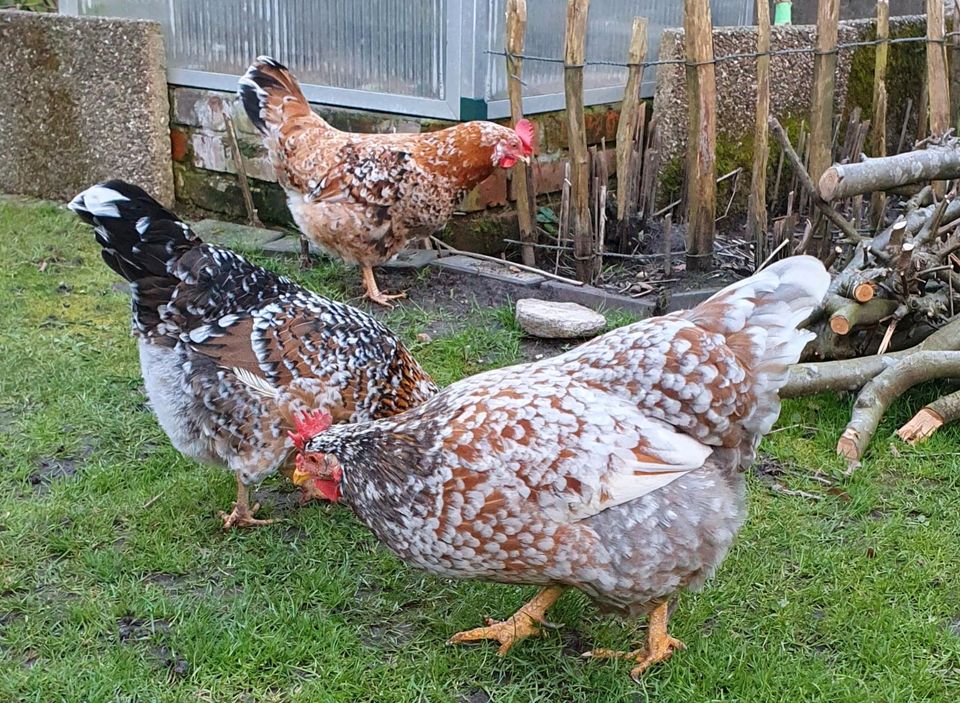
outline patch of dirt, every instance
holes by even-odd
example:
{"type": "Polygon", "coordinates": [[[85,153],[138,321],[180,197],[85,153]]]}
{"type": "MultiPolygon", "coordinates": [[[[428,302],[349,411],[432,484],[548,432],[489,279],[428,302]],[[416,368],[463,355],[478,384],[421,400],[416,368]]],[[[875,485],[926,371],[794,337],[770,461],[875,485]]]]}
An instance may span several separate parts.
{"type": "Polygon", "coordinates": [[[457,703],[489,703],[492,699],[488,693],[482,689],[471,689],[457,696],[457,703]]]}
{"type": "Polygon", "coordinates": [[[171,679],[181,679],[185,678],[189,675],[191,668],[190,664],[187,659],[175,653],[166,646],[152,646],[149,650],[149,654],[157,663],[159,667],[167,670],[168,674],[171,679]]]}
{"type": "Polygon", "coordinates": [[[117,628],[118,640],[120,644],[132,643],[147,640],[156,635],[165,635],[170,632],[171,626],[169,622],[163,619],[148,621],[139,619],[129,614],[117,619],[117,628]]]}
{"type": "Polygon", "coordinates": [[[590,644],[581,632],[573,627],[562,631],[562,650],[565,655],[573,657],[580,657],[583,653],[588,651],[592,648],[590,644]]]}
{"type": "Polygon", "coordinates": [[[64,455],[65,448],[61,446],[58,450],[58,455],[40,458],[37,463],[37,469],[26,479],[34,488],[34,493],[43,494],[49,490],[50,483],[56,480],[70,478],[83,468],[86,460],[97,448],[93,441],[84,441],[76,455],[64,455]]]}
{"type": "Polygon", "coordinates": [[[953,618],[947,623],[946,627],[949,632],[956,637],[960,637],[960,616],[953,618]]]}
{"type": "Polygon", "coordinates": [[[386,621],[362,627],[358,635],[359,642],[371,648],[397,650],[405,647],[413,641],[419,632],[419,628],[411,622],[389,622],[386,621]]]}
{"type": "Polygon", "coordinates": [[[775,477],[781,476],[786,473],[784,465],[771,456],[760,452],[751,468],[756,475],[762,479],[771,479],[775,477]]]}
{"type": "Polygon", "coordinates": [[[181,575],[159,572],[147,574],[141,578],[141,582],[147,584],[154,585],[169,593],[179,592],[184,586],[187,579],[181,575]]]}

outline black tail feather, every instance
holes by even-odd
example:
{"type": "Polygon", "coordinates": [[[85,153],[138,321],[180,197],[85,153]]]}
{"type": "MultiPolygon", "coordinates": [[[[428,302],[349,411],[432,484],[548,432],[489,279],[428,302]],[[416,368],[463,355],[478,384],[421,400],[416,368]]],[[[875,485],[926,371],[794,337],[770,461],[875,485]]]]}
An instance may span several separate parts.
{"type": "Polygon", "coordinates": [[[114,270],[131,283],[146,277],[168,277],[176,260],[185,252],[201,243],[188,226],[139,187],[119,180],[112,180],[91,187],[76,196],[68,206],[82,219],[95,227],[97,241],[102,247],[103,260],[114,270]]]}
{"type": "Polygon", "coordinates": [[[68,206],[84,221],[94,226],[97,240],[102,248],[102,257],[109,267],[132,284],[134,323],[141,332],[147,333],[160,323],[160,307],[169,302],[175,288],[180,281],[174,273],[178,261],[183,254],[200,245],[201,241],[188,226],[139,187],[119,180],[112,180],[91,187],[76,196],[68,206]]]}

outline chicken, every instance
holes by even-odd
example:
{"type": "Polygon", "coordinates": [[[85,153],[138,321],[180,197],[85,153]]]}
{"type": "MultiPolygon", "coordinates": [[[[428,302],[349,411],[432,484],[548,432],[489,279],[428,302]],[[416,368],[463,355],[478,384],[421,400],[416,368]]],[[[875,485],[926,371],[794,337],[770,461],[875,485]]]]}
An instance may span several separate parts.
{"type": "MultiPolygon", "coordinates": [[[[252,264],[233,252],[200,241],[191,229],[137,186],[113,180],[82,191],[68,206],[94,228],[105,263],[131,283],[133,334],[138,338],[142,372],[151,407],[174,446],[189,458],[230,469],[237,476],[237,501],[230,515],[222,514],[225,528],[254,526],[272,522],[253,517],[259,506],[249,506],[248,489],[279,469],[292,470],[293,439],[287,435],[298,415],[309,409],[322,409],[338,420],[358,421],[385,417],[411,408],[435,394],[437,388],[397,338],[380,323],[356,309],[311,293],[288,279],[252,264]]],[[[307,484],[309,496],[324,496],[325,483],[307,484]]]]}
{"type": "Polygon", "coordinates": [[[540,594],[508,620],[454,635],[452,642],[497,639],[502,655],[520,638],[536,634],[548,608],[568,586],[583,591],[602,608],[629,617],[650,614],[646,648],[630,652],[593,651],[590,656],[631,658],[634,677],[683,645],[667,633],[669,600],[681,590],[699,588],[723,559],[745,517],[745,469],[752,463],[760,438],[771,429],[780,411],[778,391],[812,333],[796,329],[824,296],[830,279],[820,262],[811,257],[793,257],[725,289],[692,310],[649,319],[610,332],[554,358],[493,371],[459,381],[419,407],[389,419],[329,427],[329,416],[315,416],[311,427],[299,436],[294,482],[322,479],[335,482],[334,497],[350,507],[378,538],[407,563],[441,576],[541,586],[540,594]]]}
{"type": "Polygon", "coordinates": [[[287,195],[289,208],[298,228],[311,242],[361,268],[367,297],[383,306],[404,294],[386,295],[379,290],[372,267],[387,262],[412,239],[426,237],[443,228],[464,194],[500,168],[509,169],[520,160],[527,161],[532,153],[533,126],[528,120],[519,120],[515,130],[489,122],[474,121],[426,134],[361,134],[338,131],[311,110],[292,72],[270,57],[259,57],[239,82],[239,97],[252,124],[263,134],[277,176],[287,195]]]}

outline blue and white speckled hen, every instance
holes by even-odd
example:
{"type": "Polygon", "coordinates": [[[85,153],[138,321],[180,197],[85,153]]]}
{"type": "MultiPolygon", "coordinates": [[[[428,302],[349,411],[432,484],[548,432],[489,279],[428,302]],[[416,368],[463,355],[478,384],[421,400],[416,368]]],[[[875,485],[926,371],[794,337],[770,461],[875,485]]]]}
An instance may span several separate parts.
{"type": "MultiPolygon", "coordinates": [[[[300,413],[316,408],[329,413],[338,421],[360,421],[386,417],[411,408],[436,393],[436,386],[397,338],[380,323],[357,309],[322,297],[223,248],[203,243],[187,226],[137,186],[113,180],[82,191],[69,207],[95,229],[105,263],[131,283],[134,334],[139,340],[140,359],[147,395],[160,424],[180,453],[199,461],[225,467],[235,473],[239,494],[233,512],[223,515],[225,528],[261,525],[272,521],[253,518],[258,506],[249,506],[248,489],[279,469],[292,469],[293,441],[288,435],[300,413]]],[[[317,481],[310,496],[325,497],[326,484],[317,481]]]]}
{"type": "Polygon", "coordinates": [[[543,591],[508,620],[454,635],[453,642],[495,638],[504,654],[518,639],[534,634],[547,609],[568,586],[582,590],[601,607],[628,616],[650,613],[647,647],[630,653],[594,650],[590,655],[628,657],[635,661],[634,676],[682,645],[667,634],[668,600],[681,589],[699,587],[724,558],[745,517],[745,469],[752,463],[760,438],[771,429],[780,411],[778,392],[812,333],[796,329],[824,297],[830,278],[819,261],[810,257],[793,257],[729,287],[692,310],[650,319],[618,329],[554,358],[481,374],[454,384],[415,409],[381,421],[330,426],[328,417],[303,431],[294,480],[321,479],[337,483],[336,498],[349,505],[383,542],[409,564],[439,575],[543,586],[543,591]]]}

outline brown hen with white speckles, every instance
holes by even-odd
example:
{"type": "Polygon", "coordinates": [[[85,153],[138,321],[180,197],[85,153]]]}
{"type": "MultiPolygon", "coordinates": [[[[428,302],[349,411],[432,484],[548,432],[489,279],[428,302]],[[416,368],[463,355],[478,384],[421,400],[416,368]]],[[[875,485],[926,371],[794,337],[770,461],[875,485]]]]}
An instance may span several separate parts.
{"type": "Polygon", "coordinates": [[[457,635],[454,640],[499,639],[503,653],[517,638],[534,633],[546,609],[566,586],[578,588],[603,607],[630,617],[652,611],[647,648],[628,654],[597,651],[595,656],[628,656],[636,662],[635,675],[681,646],[666,633],[668,599],[682,589],[700,586],[722,560],[745,516],[743,470],[752,462],[757,444],[779,416],[778,390],[812,334],[796,330],[824,296],[830,277],[812,257],[793,257],[724,290],[696,308],[623,327],[554,358],[490,372],[460,381],[417,408],[384,421],[334,426],[305,443],[295,477],[318,476],[339,482],[340,499],[350,505],[375,534],[405,561],[439,575],[543,586],[546,590],[508,621],[457,635]]]}
{"type": "MultiPolygon", "coordinates": [[[[94,228],[106,263],[131,283],[134,333],[138,338],[143,376],[152,408],[175,447],[189,458],[229,468],[237,477],[238,499],[233,513],[225,517],[225,527],[260,525],[248,503],[248,488],[279,469],[288,467],[293,445],[288,433],[297,414],[313,408],[330,412],[337,421],[359,421],[386,417],[411,408],[436,393],[436,386],[391,331],[361,311],[310,292],[289,279],[252,264],[231,251],[200,242],[192,230],[138,187],[112,180],[85,190],[69,206],[94,228]]],[[[315,485],[322,496],[325,483],[315,485]]]]}
{"type": "Polygon", "coordinates": [[[263,134],[279,181],[287,193],[289,208],[298,227],[309,240],[347,262],[361,265],[368,298],[387,306],[391,297],[379,291],[371,268],[392,259],[411,239],[426,237],[443,228],[463,195],[500,168],[510,168],[519,160],[528,160],[532,152],[533,126],[522,119],[515,130],[489,122],[468,122],[443,130],[421,134],[361,134],[338,131],[311,110],[292,72],[271,57],[259,57],[239,81],[239,96],[253,125],[263,134]]]}

